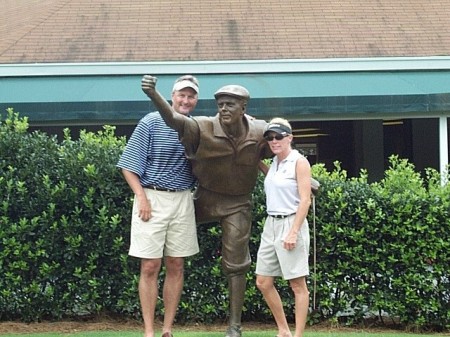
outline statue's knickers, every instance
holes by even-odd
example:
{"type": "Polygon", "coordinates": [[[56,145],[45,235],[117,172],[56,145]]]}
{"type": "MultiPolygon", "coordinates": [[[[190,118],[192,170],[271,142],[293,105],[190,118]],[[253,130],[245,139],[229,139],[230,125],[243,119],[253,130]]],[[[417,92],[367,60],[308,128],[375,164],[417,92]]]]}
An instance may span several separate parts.
{"type": "Polygon", "coordinates": [[[230,326],[235,325],[240,326],[246,287],[246,274],[250,268],[251,262],[249,247],[249,241],[251,233],[251,220],[252,204],[250,195],[236,196],[229,196],[220,194],[200,188],[196,192],[195,199],[197,223],[206,223],[214,221],[219,221],[222,229],[222,266],[224,274],[227,276],[229,291],[230,305],[230,326]]]}

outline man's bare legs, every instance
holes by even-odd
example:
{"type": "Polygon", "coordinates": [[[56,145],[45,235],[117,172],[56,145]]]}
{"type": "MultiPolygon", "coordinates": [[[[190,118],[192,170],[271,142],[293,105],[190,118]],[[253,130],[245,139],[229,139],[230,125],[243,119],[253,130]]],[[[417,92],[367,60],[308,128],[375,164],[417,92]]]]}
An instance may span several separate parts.
{"type": "Polygon", "coordinates": [[[257,275],[256,282],[257,287],[261,292],[274,317],[278,330],[278,337],[290,337],[292,336],[287,322],[281,299],[277,290],[274,285],[274,277],[265,276],[257,275]]]}
{"type": "Polygon", "coordinates": [[[144,322],[144,337],[154,337],[154,325],[155,311],[158,294],[158,286],[157,281],[161,265],[161,259],[141,259],[140,277],[139,284],[139,296],[141,305],[142,315],[144,322]]]}
{"type": "Polygon", "coordinates": [[[184,258],[180,257],[165,257],[166,274],[163,291],[163,298],[165,311],[164,318],[164,323],[162,332],[164,333],[168,332],[171,333],[172,328],[175,317],[179,303],[182,291],[184,279],[184,258]]]}
{"type": "MultiPolygon", "coordinates": [[[[139,294],[141,305],[142,314],[144,322],[144,337],[155,337],[154,323],[155,319],[155,311],[158,295],[158,278],[161,266],[161,259],[141,259],[141,269],[139,285],[139,294]]],[[[184,258],[165,257],[166,271],[166,277],[164,282],[163,297],[165,312],[164,318],[163,333],[171,331],[177,309],[181,295],[183,284],[184,262],[184,258]]]]}

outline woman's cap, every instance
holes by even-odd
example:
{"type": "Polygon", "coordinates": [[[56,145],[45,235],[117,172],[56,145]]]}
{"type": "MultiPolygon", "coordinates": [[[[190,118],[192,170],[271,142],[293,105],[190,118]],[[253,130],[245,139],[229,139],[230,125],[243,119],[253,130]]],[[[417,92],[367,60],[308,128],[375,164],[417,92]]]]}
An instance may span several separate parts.
{"type": "Polygon", "coordinates": [[[285,136],[289,134],[292,134],[292,132],[291,128],[285,125],[277,123],[271,123],[267,125],[265,130],[264,135],[265,136],[270,132],[274,132],[282,135],[285,136]]]}

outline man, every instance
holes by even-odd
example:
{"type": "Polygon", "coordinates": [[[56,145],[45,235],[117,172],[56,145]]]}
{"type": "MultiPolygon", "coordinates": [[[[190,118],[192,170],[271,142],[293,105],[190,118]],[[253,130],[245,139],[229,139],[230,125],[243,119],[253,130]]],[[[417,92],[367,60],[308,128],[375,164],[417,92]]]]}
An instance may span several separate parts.
{"type": "MultiPolygon", "coordinates": [[[[193,199],[191,191],[195,184],[190,163],[186,159],[183,146],[179,141],[177,133],[166,125],[159,112],[151,112],[141,119],[129,140],[124,152],[117,165],[122,171],[125,179],[135,195],[132,216],[131,231],[130,256],[141,258],[139,293],[145,332],[143,337],[154,337],[154,325],[155,311],[158,295],[158,279],[163,257],[166,268],[166,275],[163,288],[164,316],[163,337],[172,337],[171,331],[183,287],[184,257],[194,255],[199,251],[197,238],[193,199]]],[[[197,105],[199,89],[197,79],[189,74],[177,79],[173,87],[171,111],[187,118],[197,105]]]]}
{"type": "Polygon", "coordinates": [[[175,112],[160,93],[155,89],[157,78],[146,74],[142,80],[142,88],[158,109],[166,123],[177,131],[186,150],[187,157],[192,164],[193,172],[199,181],[194,198],[197,223],[219,221],[222,228],[222,265],[228,281],[230,301],[230,321],[225,337],[241,337],[241,317],[246,286],[246,274],[250,266],[249,241],[251,229],[252,202],[251,197],[252,191],[256,183],[260,159],[269,157],[271,153],[263,139],[264,129],[267,123],[265,121],[247,118],[246,107],[250,97],[246,88],[236,85],[230,85],[220,88],[215,94],[219,114],[214,117],[199,117],[189,118],[175,112]]]}

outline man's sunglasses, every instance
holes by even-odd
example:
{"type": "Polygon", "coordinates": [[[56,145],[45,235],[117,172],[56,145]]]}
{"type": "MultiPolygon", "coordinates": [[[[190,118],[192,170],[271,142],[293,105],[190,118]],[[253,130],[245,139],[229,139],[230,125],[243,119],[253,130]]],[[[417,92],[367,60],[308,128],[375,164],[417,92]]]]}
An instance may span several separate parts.
{"type": "Polygon", "coordinates": [[[271,135],[264,136],[265,140],[269,141],[273,141],[274,139],[278,140],[282,140],[283,138],[289,136],[286,134],[287,135],[276,134],[275,136],[271,135]]]}

